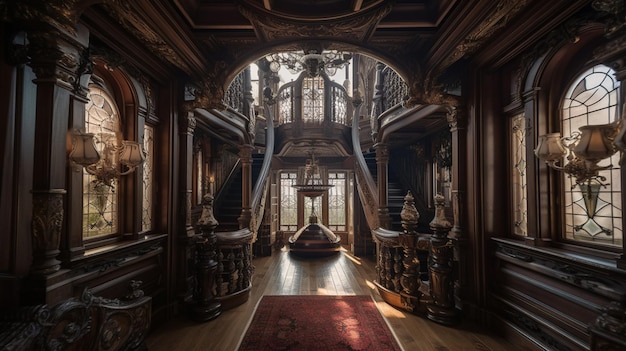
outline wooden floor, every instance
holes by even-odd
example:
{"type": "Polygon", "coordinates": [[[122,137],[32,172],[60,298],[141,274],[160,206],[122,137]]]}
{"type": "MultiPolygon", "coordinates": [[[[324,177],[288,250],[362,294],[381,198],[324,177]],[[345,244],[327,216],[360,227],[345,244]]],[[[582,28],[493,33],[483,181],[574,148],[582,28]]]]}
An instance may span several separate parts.
{"type": "Polygon", "coordinates": [[[417,316],[395,309],[387,304],[381,299],[372,283],[375,276],[375,263],[369,260],[362,260],[343,251],[334,256],[320,259],[305,259],[292,256],[284,250],[272,252],[272,256],[252,260],[255,267],[251,297],[247,303],[225,312],[215,320],[199,324],[190,321],[183,316],[151,332],[147,339],[148,349],[152,351],[174,351],[178,350],[193,351],[235,351],[253,315],[257,303],[263,295],[371,295],[376,302],[378,308],[387,321],[405,351],[448,351],[467,350],[494,351],[498,350],[507,351],[516,350],[515,346],[502,339],[491,336],[466,323],[454,328],[442,326],[417,316]]]}

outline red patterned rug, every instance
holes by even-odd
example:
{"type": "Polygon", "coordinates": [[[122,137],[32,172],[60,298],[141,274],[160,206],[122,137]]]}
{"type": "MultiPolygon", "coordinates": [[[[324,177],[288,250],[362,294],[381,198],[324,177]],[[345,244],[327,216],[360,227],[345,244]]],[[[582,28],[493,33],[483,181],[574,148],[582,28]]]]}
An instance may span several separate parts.
{"type": "Polygon", "coordinates": [[[267,351],[271,350],[308,351],[332,350],[397,351],[401,349],[370,296],[331,296],[312,295],[308,296],[263,296],[239,348],[239,351],[267,351]]]}

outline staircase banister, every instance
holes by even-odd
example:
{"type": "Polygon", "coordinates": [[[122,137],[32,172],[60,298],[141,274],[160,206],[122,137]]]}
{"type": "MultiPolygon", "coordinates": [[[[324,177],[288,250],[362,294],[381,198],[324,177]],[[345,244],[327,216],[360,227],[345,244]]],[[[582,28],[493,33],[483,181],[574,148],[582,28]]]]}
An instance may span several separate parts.
{"type": "Polygon", "coordinates": [[[271,114],[271,110],[266,102],[264,108],[268,114],[266,117],[266,129],[265,152],[261,169],[253,190],[251,202],[251,208],[253,216],[250,223],[250,230],[255,234],[262,223],[262,219],[264,215],[266,194],[269,188],[268,186],[270,179],[271,164],[274,152],[275,137],[273,121],[273,117],[271,114]]]}
{"type": "Polygon", "coordinates": [[[357,185],[359,189],[358,193],[365,210],[364,212],[370,229],[375,229],[379,227],[378,217],[375,212],[377,210],[379,202],[378,194],[378,190],[373,178],[369,171],[360,146],[359,121],[359,117],[362,106],[362,104],[358,104],[354,110],[352,121],[352,129],[351,133],[353,146],[353,150],[355,161],[355,166],[357,173],[357,185]]]}
{"type": "Polygon", "coordinates": [[[372,231],[373,235],[376,241],[385,244],[393,246],[400,246],[399,239],[400,232],[383,228],[377,228],[372,231]]]}
{"type": "Polygon", "coordinates": [[[216,232],[217,240],[217,247],[233,246],[250,243],[253,237],[253,233],[251,232],[249,228],[245,228],[238,230],[234,231],[216,232]]]}
{"type": "Polygon", "coordinates": [[[227,184],[232,181],[233,176],[241,167],[241,159],[237,159],[230,171],[225,178],[216,194],[214,195],[215,201],[215,208],[217,208],[222,201],[221,202],[223,195],[223,190],[227,188],[227,184]]]}

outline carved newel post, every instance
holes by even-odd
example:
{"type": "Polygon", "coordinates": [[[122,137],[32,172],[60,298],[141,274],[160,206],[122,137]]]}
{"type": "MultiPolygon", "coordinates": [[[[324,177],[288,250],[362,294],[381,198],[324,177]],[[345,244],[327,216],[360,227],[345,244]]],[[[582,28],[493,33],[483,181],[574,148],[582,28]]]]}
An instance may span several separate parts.
{"type": "Polygon", "coordinates": [[[405,197],[405,201],[401,213],[401,220],[403,231],[399,235],[399,242],[403,249],[404,254],[403,261],[404,270],[400,282],[403,289],[403,293],[411,297],[415,297],[419,296],[419,290],[421,283],[419,271],[420,263],[416,251],[418,243],[417,236],[415,231],[419,218],[419,214],[414,203],[414,198],[409,190],[405,197]]]}
{"type": "Polygon", "coordinates": [[[216,300],[214,291],[215,279],[218,264],[216,260],[216,248],[217,238],[214,231],[219,223],[213,216],[213,198],[212,194],[208,193],[204,195],[202,203],[203,208],[202,213],[197,223],[197,226],[203,234],[196,240],[196,271],[197,283],[195,291],[195,295],[196,304],[193,308],[193,318],[198,321],[207,321],[218,317],[221,313],[221,303],[216,300]]]}
{"type": "Polygon", "coordinates": [[[439,323],[448,325],[456,323],[458,314],[454,300],[453,252],[453,245],[447,236],[452,226],[445,216],[444,206],[445,200],[441,194],[435,195],[435,215],[433,219],[430,223],[430,227],[433,232],[431,240],[429,260],[430,288],[430,294],[433,302],[427,308],[427,316],[429,319],[439,323]]]}

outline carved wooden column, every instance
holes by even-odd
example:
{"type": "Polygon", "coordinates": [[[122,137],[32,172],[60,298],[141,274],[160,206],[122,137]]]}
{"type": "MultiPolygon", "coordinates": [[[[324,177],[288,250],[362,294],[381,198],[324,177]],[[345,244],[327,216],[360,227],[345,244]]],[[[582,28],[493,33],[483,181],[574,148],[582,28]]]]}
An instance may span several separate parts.
{"type": "Polygon", "coordinates": [[[466,193],[464,180],[467,179],[467,157],[465,153],[467,149],[467,132],[465,126],[465,121],[461,112],[456,107],[450,106],[448,110],[447,119],[451,131],[452,147],[452,175],[451,190],[453,213],[453,221],[454,225],[450,231],[450,236],[454,244],[454,257],[458,264],[458,276],[455,282],[455,289],[456,305],[462,308],[461,298],[468,294],[468,273],[471,269],[471,258],[467,256],[468,246],[468,240],[467,236],[464,232],[466,223],[467,215],[465,207],[466,202],[465,193],[466,193]]]}
{"type": "MultiPolygon", "coordinates": [[[[31,58],[30,64],[36,76],[37,96],[33,104],[37,106],[35,118],[36,122],[35,133],[32,194],[33,200],[31,232],[33,261],[30,270],[32,275],[45,275],[58,271],[61,263],[58,259],[62,236],[68,236],[63,232],[63,227],[65,213],[66,175],[68,169],[67,134],[70,127],[70,115],[76,115],[82,119],[87,88],[86,83],[91,66],[87,57],[88,31],[83,27],[70,27],[70,15],[52,7],[47,10],[51,12],[60,11],[53,14],[42,14],[51,17],[49,21],[27,31],[28,51],[31,58]]],[[[45,295],[45,291],[40,292],[45,295]]]]}
{"type": "Polygon", "coordinates": [[[217,269],[216,250],[217,237],[214,231],[219,223],[213,216],[213,195],[208,193],[204,195],[202,203],[203,208],[202,213],[197,223],[197,227],[201,230],[202,235],[197,238],[196,245],[197,258],[196,259],[196,273],[197,283],[195,295],[196,304],[192,310],[193,319],[203,322],[217,318],[221,313],[221,303],[216,300],[216,296],[214,290],[217,269]]]}
{"type": "Polygon", "coordinates": [[[182,302],[187,303],[191,301],[193,293],[193,268],[190,264],[193,262],[194,250],[194,241],[195,231],[191,218],[192,196],[193,139],[193,136],[196,125],[196,120],[194,114],[190,106],[186,106],[179,119],[179,136],[180,140],[179,161],[179,168],[180,189],[181,193],[179,209],[179,216],[181,225],[177,234],[176,239],[178,243],[174,256],[177,262],[177,294],[182,302]]]}
{"type": "Polygon", "coordinates": [[[436,207],[434,219],[430,222],[430,227],[433,232],[431,239],[429,262],[430,288],[430,294],[433,302],[427,308],[427,317],[436,322],[447,325],[456,323],[458,314],[455,304],[454,293],[453,254],[453,244],[448,238],[448,234],[452,226],[445,216],[445,198],[440,194],[435,195],[435,205],[436,207]]]}
{"type": "Polygon", "coordinates": [[[252,184],[252,155],[253,145],[241,145],[239,155],[241,160],[242,180],[242,204],[241,215],[238,217],[239,229],[247,228],[249,226],[251,218],[251,206],[252,184]]]}
{"type": "Polygon", "coordinates": [[[377,172],[377,181],[379,196],[379,200],[378,213],[380,226],[387,229],[391,229],[391,220],[388,207],[388,173],[389,151],[387,145],[383,143],[377,143],[375,146],[376,150],[377,172]]]}

